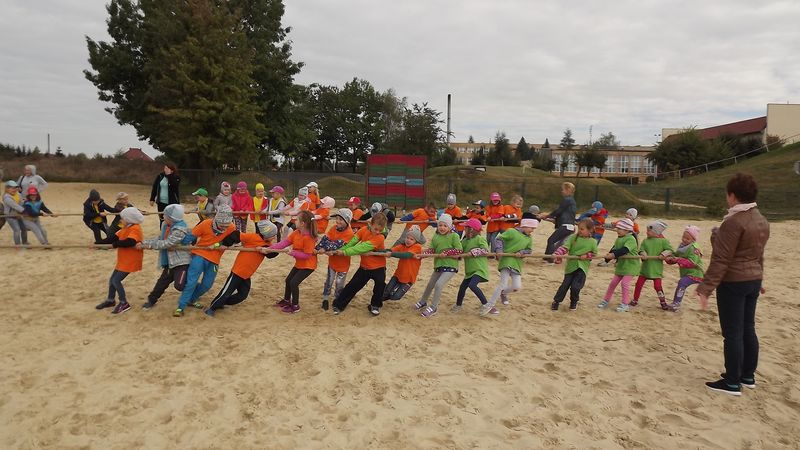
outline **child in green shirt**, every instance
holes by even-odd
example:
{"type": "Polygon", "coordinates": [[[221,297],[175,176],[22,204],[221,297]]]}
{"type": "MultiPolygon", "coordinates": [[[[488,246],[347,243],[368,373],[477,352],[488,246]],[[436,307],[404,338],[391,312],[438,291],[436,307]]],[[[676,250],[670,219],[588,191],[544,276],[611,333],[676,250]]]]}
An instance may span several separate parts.
{"type": "Polygon", "coordinates": [[[642,289],[647,280],[652,280],[652,281],[663,311],[668,309],[662,285],[663,271],[663,262],[666,257],[671,256],[673,250],[668,240],[664,238],[663,233],[668,225],[659,219],[647,225],[646,238],[642,242],[639,249],[639,255],[644,257],[651,256],[660,256],[660,259],[643,259],[640,272],[635,286],[634,293],[630,306],[636,306],[640,297],[642,289]]]}
{"type": "Polygon", "coordinates": [[[486,255],[490,254],[487,240],[481,235],[482,225],[478,219],[474,218],[467,220],[464,224],[464,236],[462,243],[464,253],[461,256],[469,255],[471,257],[464,258],[465,264],[465,276],[459,288],[456,303],[452,309],[453,313],[461,310],[463,301],[468,288],[477,296],[482,305],[479,311],[479,315],[494,314],[498,314],[497,309],[487,305],[488,301],[478,284],[488,281],[488,261],[486,255]]]}
{"type": "Polygon", "coordinates": [[[630,298],[630,284],[634,276],[638,274],[640,270],[641,261],[637,258],[631,258],[619,259],[623,256],[630,255],[636,255],[638,251],[638,246],[633,236],[634,222],[630,219],[626,218],[616,222],[615,227],[618,237],[611,250],[604,259],[607,263],[616,259],[617,263],[615,270],[615,274],[610,283],[604,298],[598,307],[602,309],[607,308],[617,286],[621,281],[622,298],[622,302],[616,309],[617,312],[627,312],[629,308],[630,298]]]}
{"type": "Polygon", "coordinates": [[[462,246],[459,236],[453,230],[453,218],[448,214],[443,214],[438,218],[436,233],[431,241],[430,248],[426,249],[425,253],[430,255],[451,256],[435,258],[434,271],[419,301],[414,305],[415,309],[420,310],[423,317],[431,317],[437,313],[442,291],[449,281],[458,271],[458,260],[454,257],[462,253],[462,246]],[[433,291],[433,300],[429,306],[427,301],[433,291]]]}
{"type": "Polygon", "coordinates": [[[492,296],[487,305],[495,306],[499,297],[503,305],[509,305],[507,294],[521,290],[521,256],[531,253],[533,244],[531,234],[540,223],[537,219],[525,218],[520,221],[519,227],[507,230],[498,236],[496,240],[498,251],[504,253],[515,253],[515,256],[501,256],[497,267],[500,274],[500,280],[492,296]]]}
{"type": "Polygon", "coordinates": [[[670,311],[677,312],[680,308],[681,303],[687,288],[693,284],[701,283],[703,281],[704,273],[702,258],[702,253],[696,242],[699,236],[700,231],[698,227],[690,225],[686,227],[682,236],[682,240],[672,257],[666,259],[667,264],[678,264],[680,268],[680,277],[673,301],[668,308],[670,311]]]}
{"type": "MultiPolygon", "coordinates": [[[[564,299],[568,289],[570,293],[570,311],[576,310],[580,297],[580,292],[584,285],[587,277],[592,258],[598,250],[597,241],[593,236],[594,224],[592,218],[584,218],[578,224],[578,233],[568,237],[562,246],[554,252],[552,256],[562,256],[566,255],[578,257],[581,259],[568,259],[565,268],[565,276],[555,295],[550,310],[558,310],[560,304],[564,299]]],[[[555,258],[556,264],[561,263],[562,258],[555,258]]]]}

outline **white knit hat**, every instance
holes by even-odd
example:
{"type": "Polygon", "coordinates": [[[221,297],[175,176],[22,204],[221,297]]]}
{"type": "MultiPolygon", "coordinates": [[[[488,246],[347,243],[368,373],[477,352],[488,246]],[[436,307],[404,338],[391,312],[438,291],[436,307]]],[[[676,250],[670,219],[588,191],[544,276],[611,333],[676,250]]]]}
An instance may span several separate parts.
{"type": "Polygon", "coordinates": [[[445,213],[445,214],[440,215],[438,219],[437,218],[437,222],[445,223],[448,227],[452,227],[453,225],[453,219],[451,215],[445,213]]]}
{"type": "Polygon", "coordinates": [[[631,216],[631,220],[636,220],[638,216],[638,210],[635,208],[629,208],[626,212],[626,214],[631,216]]]}
{"type": "Polygon", "coordinates": [[[134,207],[129,207],[124,209],[120,212],[120,216],[123,221],[127,224],[140,224],[144,221],[144,217],[142,213],[138,209],[134,207]]]}
{"type": "Polygon", "coordinates": [[[173,221],[179,221],[183,219],[184,211],[184,207],[179,204],[171,204],[166,206],[164,210],[164,216],[168,218],[173,221]]]}

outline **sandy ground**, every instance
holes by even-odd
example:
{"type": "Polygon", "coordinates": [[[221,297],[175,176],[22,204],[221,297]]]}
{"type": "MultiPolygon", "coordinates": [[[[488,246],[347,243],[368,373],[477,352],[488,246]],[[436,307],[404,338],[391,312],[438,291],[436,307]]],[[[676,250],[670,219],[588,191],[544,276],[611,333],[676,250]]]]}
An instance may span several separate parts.
{"type": "MultiPolygon", "coordinates": [[[[289,317],[273,308],[292,262],[286,255],[265,262],[254,278],[251,299],[210,319],[195,309],[182,318],[172,318],[178,294],[171,289],[151,312],[139,309],[158,275],[154,252],[146,253],[145,269],[124,281],[129,298],[136,308],[118,317],[93,307],[104,298],[115,258],[114,251],[70,250],[0,250],[3,266],[0,278],[0,447],[7,448],[368,448],[796,448],[800,437],[800,389],[795,375],[800,372],[800,316],[799,283],[794,267],[800,229],[792,222],[773,224],[767,255],[767,294],[761,298],[757,319],[762,348],[757,389],[737,398],[708,393],[702,382],[715,379],[722,368],[722,344],[716,311],[700,311],[692,294],[681,314],[663,312],[649,286],[640,306],[626,315],[595,308],[613,269],[593,267],[578,312],[551,312],[548,307],[564,271],[530,260],[524,268],[523,289],[495,319],[477,316],[478,300],[468,295],[463,312],[450,314],[460,276],[446,289],[441,314],[426,320],[410,309],[427,282],[431,261],[424,261],[420,279],[403,301],[388,304],[377,319],[367,313],[368,292],[362,292],[339,317],[318,308],[325,270],[318,270],[301,286],[301,313],[289,317]]],[[[52,243],[88,243],[92,235],[78,217],[44,218],[52,243]]],[[[79,211],[89,189],[85,184],[52,184],[44,198],[53,211],[79,211]]],[[[119,189],[128,191],[136,205],[145,205],[148,187],[100,184],[101,193],[110,200],[119,189]]],[[[227,276],[235,254],[225,254],[213,295],[227,276]]],[[[535,248],[540,251],[552,227],[544,224],[535,234],[535,248]]],[[[710,255],[709,231],[715,222],[699,222],[705,249],[710,255]]],[[[684,222],[674,220],[666,235],[677,243],[684,222]]],[[[676,285],[677,270],[669,270],[664,283],[670,297],[676,285]]],[[[148,237],[157,234],[156,216],[149,216],[144,227],[148,237]]],[[[12,242],[7,226],[0,233],[3,245],[12,242]]],[[[483,286],[487,294],[495,286],[496,278],[483,286]]],[[[612,245],[608,235],[600,248],[612,245]]]]}

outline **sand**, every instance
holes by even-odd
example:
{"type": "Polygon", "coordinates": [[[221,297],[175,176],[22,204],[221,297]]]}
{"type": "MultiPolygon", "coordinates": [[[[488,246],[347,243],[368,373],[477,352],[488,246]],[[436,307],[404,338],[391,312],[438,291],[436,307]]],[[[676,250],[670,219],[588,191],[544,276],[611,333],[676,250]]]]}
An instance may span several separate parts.
{"type": "MultiPolygon", "coordinates": [[[[524,266],[523,287],[495,319],[477,316],[478,301],[469,293],[462,313],[449,313],[461,275],[446,288],[440,315],[425,320],[410,308],[426,284],[432,263],[424,261],[421,277],[403,301],[387,304],[379,317],[371,318],[365,308],[370,293],[362,292],[342,315],[335,316],[318,308],[325,270],[318,270],[301,286],[301,313],[287,316],[271,306],[283,291],[283,279],[293,263],[287,255],[266,261],[253,279],[251,298],[210,318],[195,309],[182,318],[171,317],[178,295],[171,289],[154,309],[144,312],[140,307],[158,275],[154,251],[145,254],[145,269],[124,281],[133,310],[119,316],[93,309],[105,296],[116,253],[96,250],[1,250],[0,355],[0,448],[344,448],[795,448],[800,440],[800,389],[795,375],[800,372],[800,304],[795,266],[800,232],[797,222],[774,223],[766,257],[766,292],[756,318],[762,347],[756,390],[746,390],[740,399],[708,392],[702,383],[715,379],[723,367],[722,344],[716,310],[700,311],[693,291],[680,314],[663,312],[649,285],[639,307],[626,314],[598,310],[595,306],[611,278],[612,268],[592,267],[579,310],[551,312],[548,308],[564,269],[531,260],[524,266]]],[[[79,217],[44,218],[52,243],[87,244],[92,236],[79,217]]],[[[90,185],[52,183],[44,198],[52,210],[79,212],[90,185]]],[[[145,206],[149,190],[146,186],[100,185],[99,190],[110,202],[118,190],[128,191],[135,205],[145,206]]],[[[204,300],[215,294],[227,276],[235,254],[224,255],[217,283],[204,300]]],[[[552,226],[545,224],[535,232],[535,248],[541,251],[552,226]]],[[[666,236],[675,244],[686,221],[673,220],[666,236]]],[[[666,269],[665,288],[671,297],[676,284],[677,269],[666,269]]],[[[701,242],[710,256],[709,230],[717,222],[703,221],[701,242]]],[[[155,236],[158,225],[155,216],[146,218],[145,235],[155,236]]],[[[0,243],[11,243],[9,227],[0,230],[0,243]]],[[[613,240],[607,235],[600,249],[608,249],[613,240]]],[[[482,286],[489,294],[497,277],[482,286]]]]}

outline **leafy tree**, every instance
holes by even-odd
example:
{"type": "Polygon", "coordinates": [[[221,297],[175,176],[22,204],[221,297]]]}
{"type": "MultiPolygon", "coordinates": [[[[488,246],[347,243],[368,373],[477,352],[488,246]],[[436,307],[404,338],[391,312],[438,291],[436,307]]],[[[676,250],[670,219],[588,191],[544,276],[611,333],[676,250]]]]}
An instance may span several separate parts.
{"type": "Polygon", "coordinates": [[[571,152],[565,152],[562,157],[561,161],[559,165],[560,172],[560,176],[563,177],[566,170],[569,165],[570,159],[574,158],[574,154],[571,152]]]}
{"type": "Polygon", "coordinates": [[[473,155],[470,162],[471,165],[486,165],[487,161],[486,150],[484,146],[480,146],[479,148],[473,155]]]}
{"type": "Polygon", "coordinates": [[[522,137],[517,145],[516,150],[517,156],[519,160],[524,161],[530,161],[533,157],[533,151],[527,143],[524,137],[522,137]]]}
{"type": "MultiPolygon", "coordinates": [[[[575,144],[575,139],[571,136],[573,136],[572,129],[568,128],[564,130],[564,133],[559,145],[560,145],[560,149],[561,148],[569,150],[573,148],[575,144]]],[[[563,170],[562,173],[563,176],[563,170]]]]}
{"type": "Polygon", "coordinates": [[[55,157],[61,157],[61,158],[65,157],[65,154],[63,152],[62,148],[59,145],[55,153],[55,157]]]}
{"type": "Polygon", "coordinates": [[[441,113],[427,106],[427,102],[422,104],[413,104],[411,108],[405,107],[403,115],[402,128],[388,140],[385,146],[394,152],[411,155],[427,155],[428,164],[447,162],[451,164],[458,158],[454,150],[451,154],[445,151],[445,133],[441,127],[442,121],[440,117],[441,113]]]}
{"type": "Polygon", "coordinates": [[[519,165],[519,160],[517,159],[517,155],[512,154],[510,147],[508,138],[506,136],[505,132],[497,131],[495,138],[495,145],[493,149],[488,152],[487,159],[487,165],[495,165],[510,166],[519,165]]]}
{"type": "Polygon", "coordinates": [[[549,156],[548,154],[540,152],[533,161],[532,165],[535,168],[549,172],[555,170],[556,166],[556,161],[549,156]]]}
{"type": "Polygon", "coordinates": [[[475,143],[474,137],[471,134],[468,139],[468,143],[473,144],[475,143]]]}
{"type": "Polygon", "coordinates": [[[702,139],[699,132],[693,128],[689,128],[664,140],[656,146],[655,150],[647,155],[647,159],[657,166],[660,171],[672,171],[695,166],[708,162],[707,158],[708,150],[708,142],[702,139]]]}
{"type": "Polygon", "coordinates": [[[601,134],[601,136],[596,142],[592,143],[592,147],[596,149],[613,150],[619,149],[621,147],[621,143],[613,133],[614,132],[609,132],[605,134],[601,134]]]}

